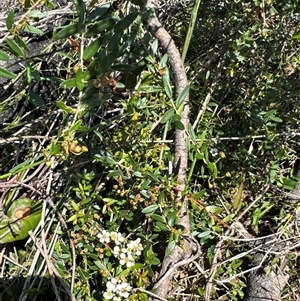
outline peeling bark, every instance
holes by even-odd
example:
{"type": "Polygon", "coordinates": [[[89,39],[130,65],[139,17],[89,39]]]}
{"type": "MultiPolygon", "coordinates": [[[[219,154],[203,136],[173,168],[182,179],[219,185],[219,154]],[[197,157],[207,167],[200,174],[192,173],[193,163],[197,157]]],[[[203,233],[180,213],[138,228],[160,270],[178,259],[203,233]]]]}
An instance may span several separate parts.
{"type": "MultiPolygon", "coordinates": [[[[254,256],[252,266],[262,265],[259,268],[254,270],[249,273],[248,278],[248,283],[246,296],[244,301],[269,301],[273,300],[276,301],[281,300],[281,296],[283,290],[287,284],[289,279],[289,273],[288,260],[286,257],[289,247],[286,242],[283,241],[283,238],[279,238],[278,241],[268,246],[272,248],[272,251],[277,253],[281,252],[286,254],[279,256],[277,267],[273,268],[271,272],[268,273],[268,269],[271,262],[276,256],[271,254],[263,260],[265,255],[268,250],[266,247],[262,247],[261,252],[257,252],[254,256]]],[[[291,203],[299,202],[300,192],[300,184],[299,182],[294,191],[290,195],[289,193],[291,203]]],[[[300,174],[298,171],[298,177],[300,174]]]]}
{"type": "Polygon", "coordinates": [[[275,255],[269,255],[264,259],[265,256],[268,251],[271,248],[273,252],[279,252],[285,248],[286,244],[280,241],[275,243],[272,245],[267,247],[265,240],[262,245],[262,250],[254,255],[253,261],[252,263],[253,267],[258,266],[260,267],[254,270],[249,273],[248,278],[247,294],[246,295],[245,301],[262,301],[281,300],[281,294],[288,281],[289,278],[287,262],[285,256],[286,255],[281,256],[278,261],[278,265],[272,269],[272,272],[268,271],[270,262],[274,259],[275,255]]]}

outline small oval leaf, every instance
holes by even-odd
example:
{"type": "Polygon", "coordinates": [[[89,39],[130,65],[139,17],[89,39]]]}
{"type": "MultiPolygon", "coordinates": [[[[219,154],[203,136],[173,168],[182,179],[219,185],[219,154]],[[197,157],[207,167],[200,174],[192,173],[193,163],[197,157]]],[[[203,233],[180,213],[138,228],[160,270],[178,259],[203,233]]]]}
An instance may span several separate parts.
{"type": "Polygon", "coordinates": [[[113,25],[116,23],[117,19],[115,18],[107,18],[109,19],[102,20],[98,22],[89,28],[85,36],[87,37],[91,37],[96,35],[100,33],[109,28],[113,28],[113,25]]]}
{"type": "Polygon", "coordinates": [[[189,92],[190,87],[188,84],[181,92],[176,101],[176,107],[178,110],[183,103],[187,96],[189,92]]]}
{"type": "Polygon", "coordinates": [[[158,209],[158,205],[157,204],[153,204],[147,207],[142,210],[142,213],[151,215],[152,214],[158,209]]]}
{"type": "Polygon", "coordinates": [[[12,29],[12,27],[14,23],[14,17],[15,13],[14,10],[10,10],[7,18],[6,19],[6,25],[8,30],[12,29]]]}
{"type": "Polygon", "coordinates": [[[9,38],[8,38],[5,40],[9,47],[12,53],[18,57],[20,57],[24,58],[24,52],[18,44],[13,40],[9,38]]]}
{"type": "Polygon", "coordinates": [[[54,34],[54,39],[62,39],[68,37],[77,33],[78,32],[77,25],[78,24],[72,24],[65,26],[61,28],[61,30],[54,34]]]}
{"type": "Polygon", "coordinates": [[[0,77],[2,77],[10,79],[14,79],[16,76],[17,75],[4,68],[0,67],[0,77]]]}
{"type": "Polygon", "coordinates": [[[163,76],[163,85],[166,93],[169,98],[171,99],[173,95],[172,89],[171,87],[169,78],[167,76],[163,76]]]}
{"type": "Polygon", "coordinates": [[[164,115],[161,120],[162,125],[163,124],[170,120],[173,116],[175,112],[174,109],[169,109],[164,115]]]}
{"type": "Polygon", "coordinates": [[[104,38],[100,37],[95,40],[84,50],[83,57],[84,60],[87,60],[93,57],[97,52],[100,47],[103,43],[103,39],[104,38]]]}
{"type": "MultiPolygon", "coordinates": [[[[3,61],[9,61],[10,59],[9,55],[7,53],[0,50],[0,60],[3,61]]],[[[1,72],[0,74],[1,76],[1,72]]]]}
{"type": "Polygon", "coordinates": [[[61,83],[60,86],[62,88],[72,88],[76,87],[76,80],[75,78],[71,78],[69,79],[68,79],[61,83]]]}
{"type": "Polygon", "coordinates": [[[84,88],[84,82],[85,84],[84,77],[84,73],[82,69],[80,68],[79,68],[76,73],[76,86],[79,91],[82,91],[84,88]]]}
{"type": "Polygon", "coordinates": [[[36,34],[40,35],[44,34],[44,32],[38,28],[29,24],[26,24],[25,28],[24,29],[25,32],[36,34]]]}
{"type": "Polygon", "coordinates": [[[174,120],[175,127],[178,129],[183,131],[185,128],[182,122],[178,120],[176,120],[175,122],[174,120]]]}

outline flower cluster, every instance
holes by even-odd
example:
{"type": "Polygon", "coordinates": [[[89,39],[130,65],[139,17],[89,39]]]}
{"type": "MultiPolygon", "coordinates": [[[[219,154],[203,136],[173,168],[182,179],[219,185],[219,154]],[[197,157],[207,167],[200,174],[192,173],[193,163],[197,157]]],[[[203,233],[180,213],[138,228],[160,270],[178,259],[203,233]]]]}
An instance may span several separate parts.
{"type": "Polygon", "coordinates": [[[134,241],[130,241],[123,247],[118,246],[120,245],[116,245],[113,250],[113,253],[115,257],[119,259],[119,261],[120,265],[124,265],[128,268],[132,267],[135,263],[135,259],[133,258],[140,256],[143,249],[142,245],[140,242],[140,238],[139,238],[134,241]]]}
{"type": "MultiPolygon", "coordinates": [[[[124,238],[121,233],[117,232],[109,232],[106,230],[102,230],[97,236],[100,242],[104,244],[114,244],[113,249],[110,245],[113,255],[117,260],[118,258],[119,265],[123,266],[127,268],[131,268],[135,264],[135,260],[140,256],[143,249],[140,238],[133,240],[129,240],[124,238]]],[[[105,300],[121,301],[123,298],[127,299],[132,288],[127,282],[123,282],[116,278],[111,278],[106,285],[106,291],[104,295],[105,300]]]]}
{"type": "Polygon", "coordinates": [[[107,282],[106,287],[107,289],[103,296],[106,300],[121,301],[123,297],[124,298],[128,298],[129,296],[129,294],[132,288],[131,287],[128,283],[119,281],[115,278],[111,278],[110,281],[107,282]]]}

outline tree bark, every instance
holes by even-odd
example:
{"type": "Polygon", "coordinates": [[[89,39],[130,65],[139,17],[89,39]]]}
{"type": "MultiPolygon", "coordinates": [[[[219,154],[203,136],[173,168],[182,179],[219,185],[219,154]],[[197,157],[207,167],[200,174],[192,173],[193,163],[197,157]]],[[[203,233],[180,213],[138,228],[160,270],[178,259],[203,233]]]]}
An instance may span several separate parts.
{"type": "Polygon", "coordinates": [[[268,256],[268,251],[272,250],[272,253],[274,252],[279,253],[280,251],[285,249],[286,245],[285,243],[281,241],[275,242],[270,245],[266,244],[269,240],[264,240],[261,242],[260,240],[261,248],[254,256],[252,262],[253,268],[258,267],[249,273],[248,278],[247,294],[246,295],[245,301],[262,301],[281,300],[282,291],[286,285],[288,281],[289,277],[287,261],[285,255],[280,256],[278,262],[276,266],[270,268],[270,264],[276,255],[270,254],[268,256]],[[269,269],[271,268],[271,272],[269,269]]]}
{"type": "MultiPolygon", "coordinates": [[[[255,269],[249,273],[248,278],[247,293],[244,301],[268,301],[272,300],[276,301],[281,300],[282,292],[289,280],[289,274],[288,259],[285,257],[289,249],[289,245],[283,241],[283,237],[277,232],[278,240],[275,242],[268,245],[268,240],[263,241],[261,251],[256,253],[253,258],[252,265],[253,267],[260,266],[259,268],[255,269]],[[271,261],[277,256],[278,259],[276,267],[272,268],[271,272],[269,272],[271,261]],[[281,256],[274,255],[271,253],[286,253],[281,256]],[[266,254],[270,249],[271,248],[273,249],[267,257],[266,254]]],[[[296,203],[300,197],[300,181],[293,192],[289,196],[290,203],[296,203]]],[[[300,172],[299,170],[297,176],[300,176],[300,172]]]]}
{"type": "MultiPolygon", "coordinates": [[[[160,300],[167,297],[170,287],[170,283],[175,269],[197,258],[200,252],[200,247],[197,241],[191,236],[190,227],[190,220],[188,210],[188,202],[187,198],[182,196],[182,192],[185,187],[187,174],[188,158],[187,135],[189,120],[189,96],[187,95],[184,103],[184,107],[181,116],[181,121],[186,129],[183,130],[175,129],[175,161],[174,165],[177,173],[176,202],[176,207],[181,208],[179,220],[177,227],[181,229],[183,234],[181,238],[181,246],[177,245],[169,256],[164,257],[158,281],[154,286],[155,294],[161,298],[152,298],[153,301],[160,300]]],[[[153,0],[148,0],[145,6],[145,22],[148,30],[159,42],[164,52],[168,54],[169,59],[169,63],[171,67],[175,86],[175,95],[177,98],[188,84],[188,81],[183,63],[181,59],[181,55],[172,38],[159,21],[154,11],[157,6],[157,1],[153,0]]]]}

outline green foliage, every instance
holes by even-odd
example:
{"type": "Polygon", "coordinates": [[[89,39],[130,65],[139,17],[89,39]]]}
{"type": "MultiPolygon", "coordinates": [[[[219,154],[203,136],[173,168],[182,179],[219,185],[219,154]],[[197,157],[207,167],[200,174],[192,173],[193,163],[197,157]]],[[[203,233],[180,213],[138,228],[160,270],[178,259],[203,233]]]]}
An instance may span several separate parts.
{"type": "MultiPolygon", "coordinates": [[[[188,129],[189,164],[186,189],[181,194],[189,200],[192,232],[201,245],[203,257],[198,260],[199,270],[189,266],[182,268],[183,277],[179,281],[186,294],[203,296],[208,293],[216,300],[242,300],[245,295],[247,258],[239,255],[249,251],[249,247],[231,227],[237,219],[253,237],[262,237],[278,227],[291,239],[295,236],[290,229],[298,210],[284,203],[283,190],[293,191],[297,183],[294,167],[298,152],[296,134],[299,119],[298,48],[297,19],[294,14],[298,5],[288,1],[203,1],[197,15],[190,23],[177,21],[190,19],[193,13],[192,1],[182,3],[165,22],[179,46],[187,51],[185,62],[190,82],[174,100],[173,81],[167,55],[161,54],[158,42],[145,33],[139,8],[144,1],[125,1],[119,9],[113,9],[109,3],[98,4],[94,1],[74,1],[73,18],[69,23],[54,29],[53,40],[47,45],[46,56],[27,59],[19,74],[0,66],[0,76],[11,80],[21,79],[16,88],[1,94],[0,115],[18,107],[3,124],[1,146],[2,154],[0,179],[17,186],[0,185],[5,192],[2,202],[11,205],[0,225],[0,243],[4,244],[25,239],[41,218],[40,206],[36,214],[17,222],[18,229],[11,224],[17,204],[31,206],[32,199],[39,199],[40,194],[50,195],[54,205],[45,204],[46,210],[36,234],[43,237],[49,258],[53,259],[53,266],[77,300],[100,300],[118,295],[126,300],[148,300],[147,294],[134,288],[151,289],[162,260],[177,246],[184,248],[181,228],[177,225],[181,203],[176,205],[175,196],[177,179],[170,166],[174,159],[174,129],[184,129],[181,118],[185,98],[189,92],[191,101],[191,122],[188,129]],[[54,62],[54,73],[46,74],[41,67],[49,60],[54,62]],[[39,83],[49,84],[49,99],[36,87],[39,83]],[[70,238],[63,229],[62,220],[67,224],[75,248],[70,247],[70,238]],[[207,280],[212,275],[213,288],[208,292],[207,280]],[[26,197],[18,200],[18,188],[26,197]],[[118,284],[123,286],[122,295],[117,288],[118,284]],[[67,40],[70,47],[61,48],[67,40]]],[[[12,59],[28,57],[30,46],[21,33],[25,31],[42,35],[34,20],[44,17],[44,6],[39,2],[33,7],[25,1],[26,18],[16,19],[12,9],[7,16],[6,25],[9,33],[0,50],[0,60],[6,62],[12,59]]],[[[16,258],[26,267],[35,262],[33,270],[41,276],[41,291],[32,281],[32,288],[25,283],[23,289],[32,298],[47,299],[47,289],[53,290],[46,271],[44,258],[34,241],[25,246],[21,240],[16,246],[16,258]]],[[[28,277],[27,269],[3,260],[4,278],[15,272],[22,277],[28,277]]],[[[2,298],[11,296],[13,283],[6,285],[2,298]]],[[[61,298],[69,299],[68,292],[60,290],[61,298]]],[[[43,5],[52,8],[50,0],[43,5]]],[[[296,261],[291,252],[290,263],[296,261]]]]}

